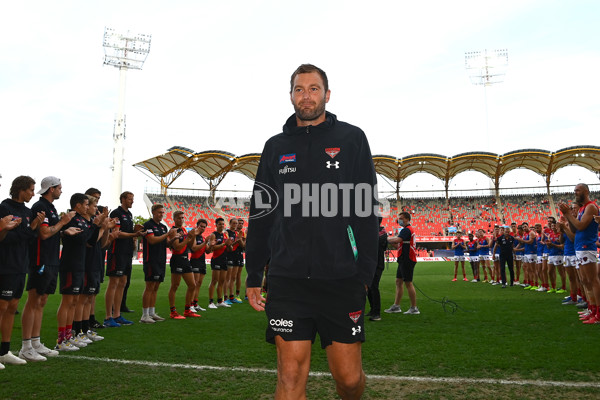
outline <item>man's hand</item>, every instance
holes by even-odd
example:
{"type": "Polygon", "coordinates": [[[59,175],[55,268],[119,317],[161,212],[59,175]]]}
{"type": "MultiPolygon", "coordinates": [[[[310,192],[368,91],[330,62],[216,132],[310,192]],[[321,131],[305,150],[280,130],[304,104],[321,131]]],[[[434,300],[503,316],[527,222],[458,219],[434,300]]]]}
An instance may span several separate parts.
{"type": "Polygon", "coordinates": [[[30,225],[32,230],[36,230],[43,222],[45,218],[45,212],[41,211],[43,212],[38,212],[36,216],[31,223],[31,225],[30,225]]]}
{"type": "Polygon", "coordinates": [[[143,225],[137,224],[135,224],[134,229],[134,233],[136,233],[142,231],[144,229],[143,225]]]}
{"type": "Polygon", "coordinates": [[[598,223],[600,223],[600,215],[596,216],[594,216],[594,220],[598,223]]]}
{"type": "Polygon", "coordinates": [[[169,240],[174,239],[177,235],[177,229],[175,228],[171,228],[173,229],[170,229],[167,235],[167,239],[169,240]]]}
{"type": "Polygon", "coordinates": [[[257,311],[264,311],[265,307],[265,298],[261,296],[261,287],[250,287],[246,289],[246,293],[248,297],[249,304],[257,311]]]}
{"type": "Polygon", "coordinates": [[[75,227],[71,227],[65,230],[64,229],[64,234],[70,236],[74,236],[82,232],[82,229],[75,227]]]}
{"type": "Polygon", "coordinates": [[[564,202],[560,202],[558,205],[558,206],[560,210],[563,215],[567,215],[570,211],[570,207],[565,203],[564,202]]]}
{"type": "Polygon", "coordinates": [[[20,217],[16,218],[13,217],[13,215],[8,215],[0,219],[0,230],[11,230],[15,228],[21,223],[21,219],[20,217]]]}
{"type": "Polygon", "coordinates": [[[61,222],[63,226],[68,224],[75,215],[76,213],[76,211],[71,211],[63,214],[60,220],[60,224],[61,222]]]}

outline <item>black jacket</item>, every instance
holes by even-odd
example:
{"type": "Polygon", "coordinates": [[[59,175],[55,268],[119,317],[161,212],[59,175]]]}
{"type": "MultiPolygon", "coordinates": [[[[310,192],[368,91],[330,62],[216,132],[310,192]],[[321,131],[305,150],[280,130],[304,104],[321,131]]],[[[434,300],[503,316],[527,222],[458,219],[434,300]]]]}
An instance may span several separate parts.
{"type": "Polygon", "coordinates": [[[0,274],[19,274],[28,272],[29,262],[29,249],[30,241],[35,238],[35,233],[30,227],[33,217],[31,210],[26,207],[24,203],[20,203],[11,199],[5,199],[0,206],[0,218],[9,215],[22,218],[21,224],[12,230],[8,231],[3,241],[0,242],[0,274]]]}
{"type": "Polygon", "coordinates": [[[325,122],[316,126],[298,127],[294,114],[289,118],[283,128],[283,132],[269,139],[265,145],[258,168],[251,204],[246,249],[247,286],[260,287],[264,268],[269,259],[269,275],[289,278],[338,279],[355,277],[365,284],[370,284],[377,264],[378,242],[378,219],[373,210],[378,208],[375,170],[368,142],[364,132],[356,127],[338,120],[334,114],[327,113],[325,122]],[[358,251],[358,259],[355,260],[348,233],[348,225],[352,228],[358,251]],[[308,194],[317,196],[312,203],[301,201],[308,194]],[[357,204],[362,204],[362,213],[355,212],[357,204]]]}

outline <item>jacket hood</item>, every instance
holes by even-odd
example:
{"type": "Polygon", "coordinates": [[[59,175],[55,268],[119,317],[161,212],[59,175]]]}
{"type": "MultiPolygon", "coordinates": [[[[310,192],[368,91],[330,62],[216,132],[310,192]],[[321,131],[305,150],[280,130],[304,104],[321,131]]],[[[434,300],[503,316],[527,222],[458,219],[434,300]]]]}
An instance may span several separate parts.
{"type": "MultiPolygon", "coordinates": [[[[297,127],[296,115],[294,112],[287,120],[283,127],[283,133],[287,135],[294,135],[306,132],[306,127],[297,127]]],[[[332,128],[337,121],[336,115],[326,111],[326,120],[322,123],[316,126],[311,125],[312,129],[319,129],[328,130],[332,128]]]]}

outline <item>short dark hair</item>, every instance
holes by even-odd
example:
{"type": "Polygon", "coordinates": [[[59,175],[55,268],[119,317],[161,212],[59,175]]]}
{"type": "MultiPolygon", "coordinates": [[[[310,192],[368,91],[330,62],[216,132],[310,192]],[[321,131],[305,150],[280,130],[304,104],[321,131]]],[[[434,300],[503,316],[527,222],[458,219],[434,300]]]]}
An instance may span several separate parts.
{"type": "Polygon", "coordinates": [[[225,222],[224,221],[224,219],[220,217],[215,220],[215,224],[217,224],[221,221],[225,222]]]}
{"type": "Polygon", "coordinates": [[[186,214],[183,211],[179,210],[177,212],[176,210],[173,214],[173,218],[177,218],[180,215],[186,214]]]}
{"type": "Polygon", "coordinates": [[[411,220],[411,216],[410,213],[406,212],[401,212],[399,215],[404,217],[410,221],[411,220]]]}
{"type": "Polygon", "coordinates": [[[82,193],[76,193],[71,196],[70,201],[70,205],[71,209],[74,209],[76,205],[81,204],[82,204],[86,201],[89,201],[88,196],[82,193]]]}
{"type": "Polygon", "coordinates": [[[133,193],[129,191],[126,191],[122,193],[121,194],[119,198],[120,202],[121,202],[125,199],[130,195],[134,195],[133,193]]]}
{"type": "Polygon", "coordinates": [[[205,223],[203,224],[208,225],[208,223],[206,219],[200,219],[198,220],[196,225],[198,226],[202,223],[205,223]]]}
{"type": "Polygon", "coordinates": [[[158,204],[153,204],[151,208],[151,211],[152,213],[157,210],[164,208],[163,204],[156,203],[158,204]]]}
{"type": "Polygon", "coordinates": [[[552,216],[550,216],[546,218],[552,222],[552,223],[556,223],[556,219],[552,216]]]}
{"type": "Polygon", "coordinates": [[[290,94],[293,90],[295,77],[300,74],[316,72],[320,75],[323,81],[324,89],[325,92],[329,91],[328,86],[328,79],[326,73],[321,69],[311,64],[302,64],[295,70],[291,77],[290,82],[290,94]]]}
{"type": "Polygon", "coordinates": [[[17,199],[21,191],[25,191],[30,189],[31,185],[35,185],[35,180],[28,176],[19,176],[14,179],[11,185],[10,192],[9,192],[12,199],[17,199]]]}
{"type": "Polygon", "coordinates": [[[91,187],[85,191],[85,194],[87,195],[94,196],[92,195],[97,194],[101,195],[101,191],[96,188],[91,187]]]}

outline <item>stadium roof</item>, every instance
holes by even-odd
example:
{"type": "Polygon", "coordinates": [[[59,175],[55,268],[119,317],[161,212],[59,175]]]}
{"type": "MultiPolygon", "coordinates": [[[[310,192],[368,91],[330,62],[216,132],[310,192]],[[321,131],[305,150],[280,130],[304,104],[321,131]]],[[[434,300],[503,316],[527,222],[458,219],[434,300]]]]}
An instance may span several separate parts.
{"type": "MultiPolygon", "coordinates": [[[[555,152],[539,149],[524,149],[512,151],[502,155],[488,152],[471,152],[458,154],[452,157],[427,153],[411,155],[401,158],[388,155],[374,155],[373,160],[377,173],[396,183],[398,188],[399,183],[414,173],[423,172],[431,174],[444,182],[447,191],[449,182],[455,176],[466,171],[478,171],[492,180],[497,190],[501,177],[511,170],[521,168],[530,170],[546,178],[546,183],[549,187],[551,176],[561,168],[572,165],[582,166],[600,176],[600,147],[587,145],[568,147],[555,152]]],[[[152,178],[158,181],[165,192],[182,173],[189,170],[195,172],[205,180],[213,193],[228,172],[238,172],[253,180],[255,177],[260,158],[260,153],[252,153],[240,156],[225,151],[215,150],[196,152],[186,147],[174,146],[165,153],[137,163],[133,165],[145,173],[150,173],[152,178]]]]}

